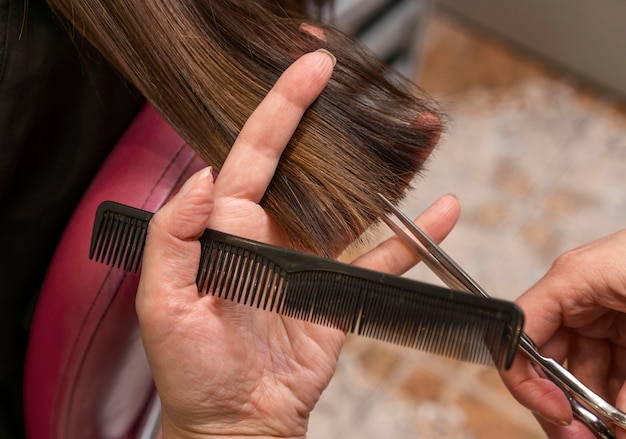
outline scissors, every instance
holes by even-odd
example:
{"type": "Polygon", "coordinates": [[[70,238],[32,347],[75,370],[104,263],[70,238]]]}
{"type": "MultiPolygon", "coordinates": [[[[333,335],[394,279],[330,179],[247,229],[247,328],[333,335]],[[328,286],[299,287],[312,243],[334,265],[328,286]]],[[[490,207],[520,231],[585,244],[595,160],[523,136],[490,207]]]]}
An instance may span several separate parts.
{"type": "MultiPolygon", "coordinates": [[[[561,389],[568,399],[575,416],[594,432],[597,437],[603,439],[616,439],[615,434],[608,424],[600,415],[605,417],[609,422],[626,430],[626,414],[614,407],[587,387],[568,370],[554,359],[542,356],[533,342],[524,332],[520,338],[519,347],[530,359],[540,375],[550,380],[561,389]],[[595,410],[598,415],[590,410],[595,410]]],[[[384,216],[383,220],[402,241],[417,254],[425,265],[451,289],[470,293],[487,298],[490,297],[481,286],[475,281],[448,255],[401,211],[380,193],[379,195],[400,223],[406,228],[407,232],[388,217],[384,216]]]]}

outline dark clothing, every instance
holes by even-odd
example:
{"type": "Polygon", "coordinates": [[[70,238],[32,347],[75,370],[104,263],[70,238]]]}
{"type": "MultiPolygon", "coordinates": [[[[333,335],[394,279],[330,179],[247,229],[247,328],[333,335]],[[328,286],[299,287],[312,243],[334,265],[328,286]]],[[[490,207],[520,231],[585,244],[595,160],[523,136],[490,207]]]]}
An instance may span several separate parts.
{"type": "Polygon", "coordinates": [[[74,42],[43,0],[27,0],[13,0],[0,0],[0,323],[0,439],[23,437],[22,398],[22,377],[23,359],[32,311],[35,306],[38,289],[57,241],[77,202],[109,151],[140,108],[142,98],[122,80],[76,35],[74,42]]]}

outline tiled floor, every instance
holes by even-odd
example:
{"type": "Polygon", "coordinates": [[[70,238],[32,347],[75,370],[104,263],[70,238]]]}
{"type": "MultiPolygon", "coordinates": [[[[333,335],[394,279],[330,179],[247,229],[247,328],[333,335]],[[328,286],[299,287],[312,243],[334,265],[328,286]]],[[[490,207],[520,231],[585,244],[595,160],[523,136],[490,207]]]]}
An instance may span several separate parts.
{"type": "MultiPolygon", "coordinates": [[[[450,117],[450,125],[423,178],[418,181],[403,209],[414,216],[440,195],[450,192],[458,195],[464,211],[458,225],[443,247],[494,296],[513,300],[543,274],[557,255],[568,249],[626,226],[626,113],[606,97],[600,98],[586,91],[565,74],[554,72],[494,41],[441,16],[435,16],[428,33],[418,83],[439,101],[450,117]]],[[[507,393],[494,370],[350,336],[342,355],[336,375],[311,418],[310,439],[426,438],[534,439],[544,437],[531,415],[507,393]]],[[[440,283],[422,266],[407,275],[434,283],[440,283]]],[[[389,234],[382,229],[374,234],[377,239],[389,234]]]]}

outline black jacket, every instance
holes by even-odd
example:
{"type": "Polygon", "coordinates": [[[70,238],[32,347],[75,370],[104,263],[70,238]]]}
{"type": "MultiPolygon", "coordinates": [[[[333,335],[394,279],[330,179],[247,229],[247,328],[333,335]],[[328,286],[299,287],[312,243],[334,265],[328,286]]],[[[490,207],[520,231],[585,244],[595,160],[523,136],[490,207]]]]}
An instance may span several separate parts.
{"type": "Polygon", "coordinates": [[[139,109],[142,101],[139,95],[119,78],[117,74],[81,40],[70,40],[68,33],[43,0],[28,0],[26,12],[23,0],[0,0],[0,439],[23,437],[22,396],[22,367],[31,315],[36,304],[37,292],[49,260],[64,226],[89,182],[112,147],[139,109]]]}

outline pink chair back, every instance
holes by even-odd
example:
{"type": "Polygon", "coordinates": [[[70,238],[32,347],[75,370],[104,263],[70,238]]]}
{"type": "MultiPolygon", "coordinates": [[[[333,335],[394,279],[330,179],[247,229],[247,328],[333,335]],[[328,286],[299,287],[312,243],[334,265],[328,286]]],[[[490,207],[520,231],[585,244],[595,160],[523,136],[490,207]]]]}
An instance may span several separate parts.
{"type": "Polygon", "coordinates": [[[188,177],[205,165],[151,106],[146,105],[120,140],[96,176],[73,215],[58,245],[44,282],[33,321],[25,365],[25,419],[28,438],[37,439],[120,439],[145,437],[158,421],[158,404],[149,368],[140,338],[134,305],[138,276],[91,261],[88,257],[91,234],[96,207],[104,200],[113,200],[153,212],[160,208],[188,177]]]}

